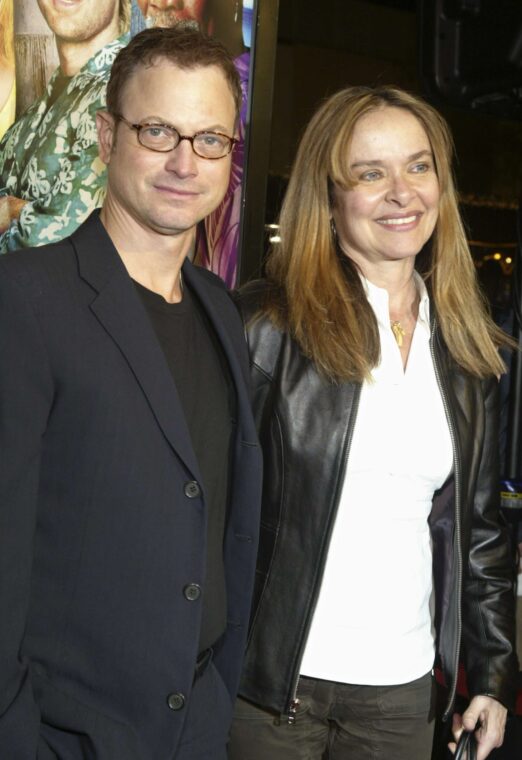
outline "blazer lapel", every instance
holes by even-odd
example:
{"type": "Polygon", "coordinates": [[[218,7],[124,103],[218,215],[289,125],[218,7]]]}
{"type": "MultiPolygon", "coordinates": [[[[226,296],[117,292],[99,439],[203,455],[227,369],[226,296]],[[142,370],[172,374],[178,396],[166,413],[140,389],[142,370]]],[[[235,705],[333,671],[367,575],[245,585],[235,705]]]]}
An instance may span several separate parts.
{"type": "Polygon", "coordinates": [[[95,212],[71,237],[78,258],[80,275],[97,293],[90,306],[99,321],[120,349],[148,400],[152,411],[167,440],[197,481],[202,481],[178,393],[164,355],[145,310],[123,263],[95,212]]]}
{"type": "MultiPolygon", "coordinates": [[[[238,357],[238,352],[232,342],[231,331],[226,326],[226,309],[232,309],[234,319],[236,315],[240,326],[239,316],[226,291],[215,286],[211,287],[203,277],[198,273],[198,268],[186,260],[183,266],[183,275],[186,280],[198,297],[220,341],[225,356],[228,362],[238,401],[238,411],[244,412],[239,417],[243,428],[242,435],[246,441],[257,442],[257,436],[251,413],[251,403],[248,394],[248,380],[242,371],[238,357]],[[249,413],[245,414],[246,409],[249,413]]],[[[238,331],[237,340],[245,342],[241,326],[238,331]]]]}

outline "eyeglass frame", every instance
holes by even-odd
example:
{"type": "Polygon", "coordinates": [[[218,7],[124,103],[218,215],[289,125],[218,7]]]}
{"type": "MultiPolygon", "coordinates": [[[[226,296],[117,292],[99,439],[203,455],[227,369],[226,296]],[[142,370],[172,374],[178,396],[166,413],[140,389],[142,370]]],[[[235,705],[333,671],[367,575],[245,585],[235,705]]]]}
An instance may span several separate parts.
{"type": "Polygon", "coordinates": [[[146,149],[154,152],[165,153],[173,151],[178,147],[182,140],[189,140],[193,153],[198,157],[207,160],[219,160],[228,156],[239,141],[237,138],[231,137],[223,133],[210,130],[204,130],[196,132],[193,136],[182,135],[176,128],[169,124],[156,122],[133,123],[126,119],[123,115],[116,113],[110,113],[113,117],[123,122],[132,129],[136,131],[139,144],[146,149]],[[163,150],[152,148],[142,143],[140,138],[141,130],[148,127],[161,127],[169,129],[179,137],[178,142],[171,148],[163,150]],[[203,134],[214,135],[226,138],[229,142],[229,150],[221,156],[214,157],[204,156],[197,152],[194,147],[194,141],[198,136],[203,134]]]}

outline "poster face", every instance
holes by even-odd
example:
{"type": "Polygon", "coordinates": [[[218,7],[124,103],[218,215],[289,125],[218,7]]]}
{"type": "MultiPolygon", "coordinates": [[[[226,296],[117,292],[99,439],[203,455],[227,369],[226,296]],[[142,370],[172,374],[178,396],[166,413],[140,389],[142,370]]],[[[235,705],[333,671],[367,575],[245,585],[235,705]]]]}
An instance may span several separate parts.
{"type": "Polygon", "coordinates": [[[66,3],[55,0],[17,0],[14,17],[14,56],[13,51],[13,0],[0,0],[2,38],[12,43],[3,45],[2,75],[13,87],[0,88],[0,104],[3,90],[10,92],[8,129],[0,143],[0,252],[49,243],[70,235],[103,201],[106,181],[106,169],[98,156],[95,115],[105,104],[105,93],[113,60],[132,35],[149,26],[172,26],[180,23],[195,24],[203,31],[220,39],[232,53],[243,87],[243,105],[237,131],[238,143],[234,146],[230,186],[220,207],[198,227],[194,255],[196,261],[220,275],[230,287],[235,284],[238,260],[248,83],[250,74],[250,52],[252,0],[185,0],[181,3],[170,0],[70,0],[66,3]],[[19,76],[15,87],[15,61],[19,76]]]}

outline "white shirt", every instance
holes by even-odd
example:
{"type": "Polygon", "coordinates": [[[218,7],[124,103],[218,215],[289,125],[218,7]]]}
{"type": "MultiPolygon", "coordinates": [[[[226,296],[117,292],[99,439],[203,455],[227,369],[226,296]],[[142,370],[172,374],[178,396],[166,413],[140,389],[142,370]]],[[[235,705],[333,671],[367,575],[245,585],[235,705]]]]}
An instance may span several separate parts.
{"type": "Polygon", "coordinates": [[[433,667],[434,645],[430,607],[432,584],[432,554],[428,522],[434,491],[440,488],[451,472],[453,455],[450,434],[430,350],[429,298],[421,278],[415,275],[421,299],[406,370],[390,326],[388,292],[362,279],[378,322],[381,345],[381,362],[372,373],[374,381],[363,384],[345,478],[319,595],[301,666],[302,675],[353,684],[384,685],[407,683],[427,673],[433,667]]]}

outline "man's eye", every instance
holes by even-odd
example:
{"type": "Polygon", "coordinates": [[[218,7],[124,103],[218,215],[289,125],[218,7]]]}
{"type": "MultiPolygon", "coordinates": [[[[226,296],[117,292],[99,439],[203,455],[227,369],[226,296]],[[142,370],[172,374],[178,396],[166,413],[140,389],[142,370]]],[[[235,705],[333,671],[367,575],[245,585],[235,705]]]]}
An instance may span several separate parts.
{"type": "Polygon", "coordinates": [[[170,133],[165,127],[159,126],[150,125],[143,129],[144,134],[148,137],[154,139],[159,139],[171,136],[170,133]]]}
{"type": "Polygon", "coordinates": [[[219,135],[211,133],[206,133],[198,136],[198,141],[203,144],[207,147],[219,146],[224,144],[224,140],[219,135]]]}

